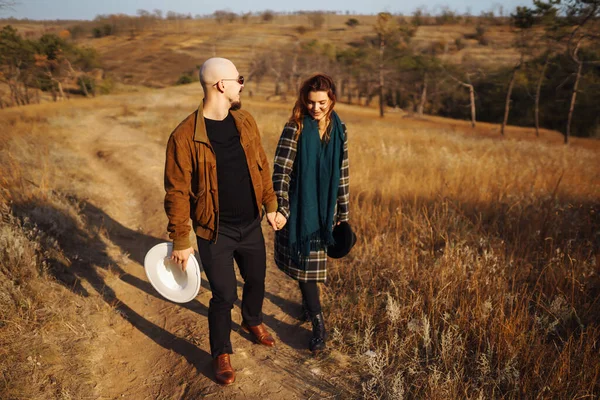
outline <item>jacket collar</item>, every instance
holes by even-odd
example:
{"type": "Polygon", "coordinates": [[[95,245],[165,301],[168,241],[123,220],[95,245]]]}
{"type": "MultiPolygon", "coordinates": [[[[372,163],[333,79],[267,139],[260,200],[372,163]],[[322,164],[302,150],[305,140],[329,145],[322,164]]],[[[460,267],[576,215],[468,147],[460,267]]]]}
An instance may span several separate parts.
{"type": "MultiPolygon", "coordinates": [[[[203,100],[200,104],[196,113],[195,130],[194,137],[194,141],[209,143],[209,140],[207,134],[206,127],[203,115],[203,100]]],[[[245,112],[238,110],[230,110],[235,122],[237,129],[241,136],[243,123],[246,118],[245,112]]]]}

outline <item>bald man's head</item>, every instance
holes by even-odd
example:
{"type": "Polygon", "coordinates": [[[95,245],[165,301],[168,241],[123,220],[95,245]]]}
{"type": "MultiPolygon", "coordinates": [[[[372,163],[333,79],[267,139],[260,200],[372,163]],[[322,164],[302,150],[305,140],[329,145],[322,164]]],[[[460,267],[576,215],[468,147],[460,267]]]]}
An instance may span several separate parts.
{"type": "Polygon", "coordinates": [[[206,92],[207,87],[213,85],[222,79],[227,79],[236,78],[238,75],[237,69],[233,63],[229,60],[224,58],[214,57],[205,61],[200,70],[199,77],[201,83],[206,92]]]}

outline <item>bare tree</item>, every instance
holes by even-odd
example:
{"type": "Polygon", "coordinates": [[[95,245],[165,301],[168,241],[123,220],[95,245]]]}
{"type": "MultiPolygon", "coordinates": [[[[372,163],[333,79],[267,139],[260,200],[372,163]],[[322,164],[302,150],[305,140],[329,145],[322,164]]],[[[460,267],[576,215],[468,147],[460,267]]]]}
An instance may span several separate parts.
{"type": "Polygon", "coordinates": [[[384,58],[385,40],[382,35],[380,38],[379,61],[379,101],[380,117],[384,117],[384,99],[383,95],[384,81],[384,58]]]}
{"type": "MultiPolygon", "coordinates": [[[[284,75],[285,71],[284,63],[282,59],[281,54],[275,52],[267,57],[271,60],[270,65],[270,71],[274,74],[275,78],[275,83],[273,96],[277,96],[282,95],[281,84],[285,79],[284,75]]],[[[283,92],[283,96],[285,99],[285,92],[283,92]]],[[[270,97],[268,95],[267,99],[270,97]]]]}
{"type": "Polygon", "coordinates": [[[325,22],[325,18],[324,13],[319,11],[314,11],[316,12],[311,12],[307,14],[307,17],[310,24],[313,28],[318,30],[322,28],[325,22]]]}
{"type": "Polygon", "coordinates": [[[511,98],[512,92],[517,75],[518,72],[521,68],[523,64],[523,53],[520,59],[513,69],[509,83],[505,103],[505,109],[503,121],[501,127],[501,135],[504,135],[505,129],[508,119],[510,108],[511,98]]]}
{"type": "Polygon", "coordinates": [[[423,79],[423,84],[421,94],[421,96],[418,108],[418,114],[421,118],[422,117],[424,108],[427,98],[427,82],[428,84],[427,77],[427,73],[425,73],[423,79]]]}
{"type": "Polygon", "coordinates": [[[550,60],[552,52],[548,51],[546,55],[545,60],[536,85],[535,104],[535,110],[534,108],[535,116],[535,122],[536,136],[540,137],[539,136],[539,131],[540,127],[539,120],[539,103],[542,85],[545,76],[546,70],[550,60]]]}
{"type": "Polygon", "coordinates": [[[61,64],[64,59],[63,55],[59,53],[56,58],[50,59],[45,55],[35,54],[35,65],[39,68],[40,72],[47,77],[49,81],[56,85],[56,89],[59,91],[57,96],[54,85],[51,89],[54,101],[64,100],[65,96],[62,85],[62,75],[61,64]]]}
{"type": "Polygon", "coordinates": [[[534,11],[526,7],[517,7],[515,13],[511,15],[511,21],[514,26],[519,29],[519,34],[517,35],[516,46],[519,50],[520,55],[520,59],[513,69],[507,92],[505,104],[505,109],[503,121],[501,128],[501,135],[504,135],[506,125],[507,125],[510,107],[512,92],[518,73],[523,65],[525,56],[529,49],[530,37],[529,33],[534,21],[534,11]]]}
{"type": "Polygon", "coordinates": [[[404,78],[400,77],[401,80],[408,82],[415,82],[415,85],[420,92],[420,95],[415,94],[415,103],[417,103],[417,112],[419,116],[423,116],[428,99],[432,92],[431,89],[435,90],[436,85],[439,80],[439,74],[443,69],[442,65],[435,55],[431,54],[422,54],[422,55],[411,57],[408,66],[400,67],[401,74],[407,76],[404,78]]]}
{"type": "Polygon", "coordinates": [[[250,61],[248,79],[248,83],[255,82],[255,89],[257,93],[259,89],[260,83],[269,70],[269,55],[266,53],[257,53],[253,51],[250,61]]]}
{"type": "MultiPolygon", "coordinates": [[[[597,21],[600,16],[600,0],[573,0],[565,3],[565,13],[567,16],[567,22],[571,24],[574,28],[571,32],[568,39],[568,53],[570,57],[577,65],[577,69],[569,110],[567,124],[565,132],[564,143],[568,144],[571,131],[571,124],[584,62],[580,57],[578,53],[583,43],[587,41],[597,41],[600,37],[599,26],[597,21]]],[[[585,61],[586,64],[599,64],[600,61],[585,61]]]]}
{"type": "Polygon", "coordinates": [[[560,3],[556,0],[550,0],[546,1],[540,0],[534,0],[535,9],[533,11],[538,23],[542,25],[544,29],[544,33],[538,42],[533,44],[534,47],[543,48],[545,53],[544,60],[536,84],[534,110],[534,114],[536,134],[539,138],[540,122],[540,105],[539,107],[542,86],[546,75],[546,71],[552,59],[557,52],[556,46],[564,39],[565,32],[560,27],[558,15],[559,11],[557,7],[560,3]]]}
{"type": "Polygon", "coordinates": [[[398,26],[396,21],[390,13],[386,12],[382,12],[378,14],[376,23],[374,29],[378,36],[379,44],[379,63],[378,67],[379,73],[379,88],[378,86],[379,101],[380,117],[384,117],[384,96],[385,70],[385,60],[384,55],[386,46],[386,42],[392,38],[394,34],[398,32],[398,26]]]}
{"type": "Polygon", "coordinates": [[[160,9],[154,9],[153,11],[153,15],[154,15],[156,19],[162,20],[163,18],[163,11],[160,9]]]}
{"type": "Polygon", "coordinates": [[[470,80],[471,73],[466,73],[467,82],[462,81],[449,74],[448,74],[451,79],[463,86],[469,89],[470,104],[471,114],[471,124],[474,129],[476,125],[476,113],[475,94],[474,87],[470,80]]]}
{"type": "Polygon", "coordinates": [[[574,50],[571,55],[572,60],[577,64],[577,70],[573,89],[571,99],[568,116],[567,124],[564,139],[564,143],[568,145],[570,135],[571,123],[576,101],[578,88],[582,72],[583,62],[579,59],[578,54],[580,47],[581,42],[578,42],[574,50]]]}
{"type": "MultiPolygon", "coordinates": [[[[300,44],[299,40],[297,40],[287,54],[283,53],[284,61],[284,74],[288,92],[296,92],[299,88],[301,83],[300,80],[302,75],[299,69],[299,64],[298,60],[300,51],[300,44]]],[[[279,53],[282,54],[281,50],[279,53]]]]}

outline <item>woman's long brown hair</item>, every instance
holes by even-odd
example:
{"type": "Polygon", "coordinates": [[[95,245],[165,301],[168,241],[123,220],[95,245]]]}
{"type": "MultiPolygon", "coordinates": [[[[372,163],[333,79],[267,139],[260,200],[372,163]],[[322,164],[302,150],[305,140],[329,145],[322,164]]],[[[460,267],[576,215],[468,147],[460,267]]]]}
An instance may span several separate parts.
{"type": "MultiPolygon", "coordinates": [[[[336,87],[332,78],[326,74],[318,73],[304,81],[300,89],[299,94],[293,109],[289,122],[293,123],[297,126],[296,139],[302,130],[303,126],[303,116],[308,114],[308,108],[307,106],[309,93],[313,91],[326,91],[331,103],[325,117],[328,120],[336,102],[336,87]]],[[[329,124],[326,135],[329,135],[330,127],[331,124],[329,124]]]]}

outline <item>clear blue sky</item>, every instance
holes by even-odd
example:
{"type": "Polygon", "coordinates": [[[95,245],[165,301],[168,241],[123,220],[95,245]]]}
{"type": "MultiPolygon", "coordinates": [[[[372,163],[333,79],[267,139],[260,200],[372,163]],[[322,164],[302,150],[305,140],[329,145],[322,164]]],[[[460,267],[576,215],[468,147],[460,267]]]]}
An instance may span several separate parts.
{"type": "Polygon", "coordinates": [[[419,7],[423,7],[432,14],[438,13],[445,6],[463,15],[468,9],[472,15],[478,15],[483,11],[493,10],[497,16],[501,6],[506,16],[518,6],[533,6],[533,0],[513,0],[484,2],[480,0],[414,1],[388,0],[331,0],[327,1],[311,0],[292,2],[283,2],[279,0],[242,0],[218,1],[194,0],[36,0],[14,0],[17,4],[11,9],[0,10],[0,18],[8,17],[38,19],[91,19],[100,14],[111,14],[120,13],[135,15],[138,9],[143,9],[149,11],[160,8],[165,14],[168,10],[187,14],[191,12],[191,16],[212,14],[215,10],[229,10],[237,13],[262,11],[267,9],[279,12],[305,10],[339,11],[343,13],[347,11],[358,14],[375,14],[382,11],[409,15],[419,7]]]}

